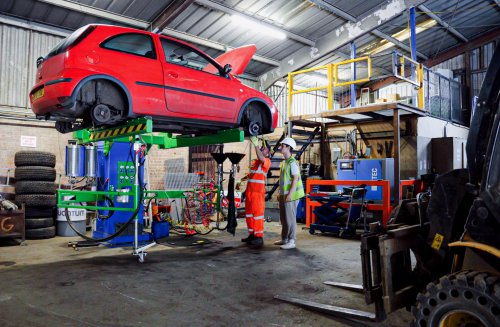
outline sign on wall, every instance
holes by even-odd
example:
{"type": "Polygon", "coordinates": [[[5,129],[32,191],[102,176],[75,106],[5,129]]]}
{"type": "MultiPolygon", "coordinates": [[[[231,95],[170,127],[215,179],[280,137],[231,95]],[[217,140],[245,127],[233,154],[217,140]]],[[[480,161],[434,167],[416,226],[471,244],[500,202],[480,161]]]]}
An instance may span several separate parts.
{"type": "Polygon", "coordinates": [[[37,144],[37,137],[35,136],[29,136],[21,135],[20,144],[21,147],[27,147],[36,148],[37,144]]]}

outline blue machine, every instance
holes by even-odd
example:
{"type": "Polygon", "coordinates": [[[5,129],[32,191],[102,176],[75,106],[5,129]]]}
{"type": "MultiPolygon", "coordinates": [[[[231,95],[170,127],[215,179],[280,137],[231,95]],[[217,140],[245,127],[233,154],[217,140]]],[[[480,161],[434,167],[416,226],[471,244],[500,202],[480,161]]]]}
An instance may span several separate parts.
{"type": "MultiPolygon", "coordinates": [[[[391,195],[394,194],[394,158],[385,158],[383,159],[339,159],[337,162],[337,179],[340,180],[390,180],[391,195]]],[[[378,201],[382,200],[382,187],[378,186],[367,186],[367,192],[365,198],[367,200],[371,200],[378,201]]],[[[338,187],[338,190],[342,190],[342,187],[338,187]]]]}
{"type": "MultiPolygon", "coordinates": [[[[132,190],[135,182],[135,158],[136,154],[133,148],[133,144],[126,142],[114,142],[111,147],[108,155],[104,155],[104,147],[103,142],[99,142],[97,151],[98,173],[99,181],[97,184],[97,191],[104,191],[132,190]]],[[[130,218],[134,213],[131,211],[116,211],[110,216],[111,212],[100,211],[101,218],[97,219],[95,229],[93,232],[93,238],[104,238],[117,232],[130,218]]],[[[132,221],[124,232],[107,242],[112,246],[121,245],[132,245],[134,241],[134,222],[132,221]]],[[[137,216],[138,221],[139,233],[138,241],[142,243],[151,241],[151,236],[143,231],[144,223],[143,214],[144,210],[142,204],[140,204],[137,216]]],[[[118,196],[112,199],[114,206],[120,208],[134,208],[134,197],[131,195],[122,197],[118,196]]],[[[98,206],[110,206],[109,201],[98,202],[98,206]]],[[[140,175],[144,176],[144,169],[140,165],[140,175]]]]}

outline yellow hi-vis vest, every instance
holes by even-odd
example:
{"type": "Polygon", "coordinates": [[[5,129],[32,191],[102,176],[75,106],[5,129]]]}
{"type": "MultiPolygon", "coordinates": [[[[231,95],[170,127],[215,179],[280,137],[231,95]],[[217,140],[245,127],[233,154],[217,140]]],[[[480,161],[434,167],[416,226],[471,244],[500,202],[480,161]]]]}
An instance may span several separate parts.
{"type": "MultiPolygon", "coordinates": [[[[280,181],[281,193],[287,195],[290,189],[292,181],[291,170],[291,165],[294,161],[298,165],[296,159],[292,157],[288,159],[281,162],[280,169],[280,173],[281,179],[280,181]]],[[[300,174],[299,174],[296,186],[296,189],[294,193],[292,193],[291,198],[292,201],[297,200],[305,196],[301,178],[300,174]]]]}

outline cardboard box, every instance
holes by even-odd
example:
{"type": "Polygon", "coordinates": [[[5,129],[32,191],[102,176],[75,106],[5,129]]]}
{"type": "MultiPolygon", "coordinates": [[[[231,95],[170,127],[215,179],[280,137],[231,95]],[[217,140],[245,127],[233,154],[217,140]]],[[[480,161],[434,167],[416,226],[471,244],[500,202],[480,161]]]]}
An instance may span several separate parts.
{"type": "Polygon", "coordinates": [[[399,94],[395,93],[396,94],[387,94],[386,97],[387,101],[390,102],[395,102],[400,100],[401,99],[399,94]]]}

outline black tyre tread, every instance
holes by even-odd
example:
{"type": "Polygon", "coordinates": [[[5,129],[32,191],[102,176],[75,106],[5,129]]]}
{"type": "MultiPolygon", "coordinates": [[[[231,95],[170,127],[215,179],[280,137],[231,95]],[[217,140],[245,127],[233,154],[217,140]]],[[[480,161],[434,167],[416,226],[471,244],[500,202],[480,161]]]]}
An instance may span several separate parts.
{"type": "Polygon", "coordinates": [[[56,194],[56,185],[54,182],[42,181],[18,181],[15,185],[15,190],[16,194],[56,194]]]}
{"type": "Polygon", "coordinates": [[[15,201],[21,203],[25,203],[26,206],[50,207],[52,207],[56,205],[56,196],[54,195],[42,194],[19,194],[15,196],[15,201]]]}
{"type": "MultiPolygon", "coordinates": [[[[441,277],[438,282],[428,284],[424,293],[418,293],[416,305],[412,307],[412,312],[414,319],[411,326],[418,327],[422,326],[435,327],[431,320],[434,312],[438,311],[442,303],[450,304],[451,298],[447,298],[445,301],[440,300],[438,294],[452,289],[458,290],[462,297],[464,289],[474,293],[473,298],[478,294],[480,297],[487,298],[490,304],[491,308],[488,309],[485,304],[478,310],[483,310],[489,314],[488,319],[493,320],[496,326],[500,326],[500,296],[500,278],[488,272],[466,271],[463,271],[441,277]],[[432,299],[436,304],[433,306],[429,305],[432,299]],[[496,314],[491,313],[496,311],[496,314]]],[[[470,310],[478,314],[472,306],[477,305],[477,301],[469,299],[459,298],[464,307],[459,310],[470,310]]]]}
{"type": "Polygon", "coordinates": [[[17,181],[49,181],[54,182],[56,178],[56,170],[53,168],[41,166],[26,166],[24,167],[17,167],[15,170],[15,176],[17,181]]]}
{"type": "Polygon", "coordinates": [[[48,217],[52,216],[54,208],[52,207],[41,207],[25,206],[25,217],[27,218],[31,218],[48,217]]]}
{"type": "Polygon", "coordinates": [[[27,239],[32,239],[30,240],[37,239],[46,239],[55,237],[56,232],[55,227],[56,226],[52,226],[50,227],[41,228],[33,229],[28,229],[25,231],[25,235],[27,239]]]}
{"type": "Polygon", "coordinates": [[[56,156],[50,152],[36,151],[20,151],[15,154],[15,163],[16,167],[31,166],[38,166],[51,167],[51,168],[55,167],[56,160],[56,156]]]}
{"type": "Polygon", "coordinates": [[[26,229],[35,229],[49,227],[54,226],[54,220],[51,216],[47,218],[29,218],[25,219],[25,225],[26,229]]]}

